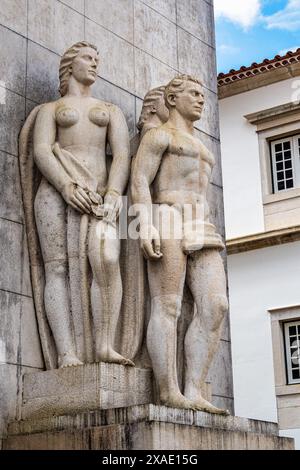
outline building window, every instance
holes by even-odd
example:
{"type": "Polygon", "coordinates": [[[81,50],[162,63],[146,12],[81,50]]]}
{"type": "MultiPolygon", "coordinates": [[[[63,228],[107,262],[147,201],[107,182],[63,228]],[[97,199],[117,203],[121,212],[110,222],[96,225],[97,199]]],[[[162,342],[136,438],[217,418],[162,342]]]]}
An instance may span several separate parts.
{"type": "Polygon", "coordinates": [[[277,140],[271,142],[272,167],[273,173],[273,187],[275,193],[291,189],[296,187],[300,187],[300,135],[294,136],[277,140]]]}
{"type": "Polygon", "coordinates": [[[288,384],[300,383],[300,321],[295,321],[293,322],[289,322],[284,324],[285,345],[286,353],[287,372],[288,384]]]}

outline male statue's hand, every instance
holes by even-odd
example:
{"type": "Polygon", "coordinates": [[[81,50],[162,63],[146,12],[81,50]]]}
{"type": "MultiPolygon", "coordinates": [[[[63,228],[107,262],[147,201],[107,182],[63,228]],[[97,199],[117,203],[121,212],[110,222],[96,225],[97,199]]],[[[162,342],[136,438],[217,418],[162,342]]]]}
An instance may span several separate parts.
{"type": "Polygon", "coordinates": [[[104,198],[104,213],[103,220],[104,220],[109,223],[114,223],[119,215],[120,212],[122,208],[122,198],[120,194],[113,190],[109,190],[106,194],[104,198]]]}
{"type": "Polygon", "coordinates": [[[67,183],[64,187],[62,191],[62,195],[64,199],[67,203],[69,205],[79,212],[82,213],[90,214],[92,201],[84,189],[72,183],[67,183]]]}
{"type": "Polygon", "coordinates": [[[144,257],[148,260],[157,260],[161,259],[163,255],[160,250],[160,236],[158,230],[152,225],[148,225],[140,227],[140,241],[141,247],[144,257]]]}

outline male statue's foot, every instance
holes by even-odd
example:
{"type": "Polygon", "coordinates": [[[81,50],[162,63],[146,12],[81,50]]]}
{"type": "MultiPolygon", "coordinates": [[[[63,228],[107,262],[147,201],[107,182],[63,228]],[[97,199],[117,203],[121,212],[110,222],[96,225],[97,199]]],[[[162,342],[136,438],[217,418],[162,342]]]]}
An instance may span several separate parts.
{"type": "Polygon", "coordinates": [[[67,354],[65,354],[58,356],[58,367],[61,368],[71,367],[76,366],[83,365],[83,363],[73,354],[65,353],[67,354]]]}
{"type": "Polygon", "coordinates": [[[230,412],[227,410],[218,408],[213,405],[202,397],[200,397],[195,400],[193,400],[193,402],[196,406],[198,410],[213,414],[226,415],[226,416],[230,415],[230,412]]]}
{"type": "Polygon", "coordinates": [[[162,405],[169,407],[174,408],[188,409],[196,411],[198,410],[197,405],[193,402],[180,393],[171,393],[173,394],[169,394],[166,398],[160,397],[160,401],[162,405]]]}
{"type": "Polygon", "coordinates": [[[121,365],[134,367],[135,365],[132,361],[124,357],[112,349],[110,349],[105,351],[98,353],[97,358],[97,362],[101,362],[112,363],[121,364],[121,365]]]}

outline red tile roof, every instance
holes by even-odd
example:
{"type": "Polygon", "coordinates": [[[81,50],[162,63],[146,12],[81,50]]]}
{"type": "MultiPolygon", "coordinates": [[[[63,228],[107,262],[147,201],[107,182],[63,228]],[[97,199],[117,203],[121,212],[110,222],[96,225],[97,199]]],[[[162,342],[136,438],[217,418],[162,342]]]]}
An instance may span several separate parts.
{"type": "Polygon", "coordinates": [[[265,73],[269,71],[295,63],[300,61],[300,47],[294,52],[289,51],[283,56],[277,55],[272,59],[266,59],[262,62],[258,64],[254,62],[249,67],[243,66],[238,70],[231,69],[227,74],[221,73],[218,76],[218,86],[220,87],[236,81],[244,79],[261,74],[265,73]]]}

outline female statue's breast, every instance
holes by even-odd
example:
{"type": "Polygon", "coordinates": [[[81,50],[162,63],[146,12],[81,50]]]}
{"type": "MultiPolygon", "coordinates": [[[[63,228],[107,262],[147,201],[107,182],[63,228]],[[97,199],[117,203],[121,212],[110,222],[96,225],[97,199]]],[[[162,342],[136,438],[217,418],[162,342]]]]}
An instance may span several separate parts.
{"type": "Polygon", "coordinates": [[[94,107],[90,109],[89,114],[89,119],[95,124],[102,127],[107,126],[109,122],[109,113],[102,107],[94,107]]]}
{"type": "Polygon", "coordinates": [[[76,124],[79,120],[79,112],[74,108],[64,106],[60,106],[56,111],[55,115],[56,121],[60,127],[70,127],[76,124]]]}

